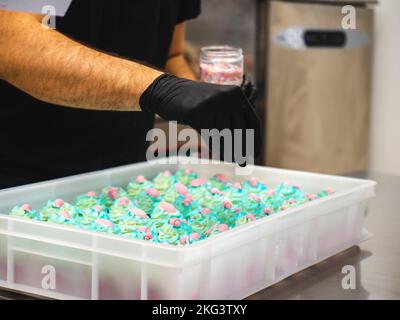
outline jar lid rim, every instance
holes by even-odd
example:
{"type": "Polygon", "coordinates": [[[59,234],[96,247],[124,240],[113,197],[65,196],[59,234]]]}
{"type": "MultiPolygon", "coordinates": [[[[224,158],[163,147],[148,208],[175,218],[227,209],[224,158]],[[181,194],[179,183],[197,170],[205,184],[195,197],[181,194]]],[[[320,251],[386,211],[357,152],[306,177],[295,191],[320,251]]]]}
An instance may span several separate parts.
{"type": "Polygon", "coordinates": [[[213,45],[211,46],[206,46],[201,48],[201,53],[208,56],[215,57],[221,57],[238,56],[243,55],[243,50],[239,47],[235,47],[227,45],[213,45]]]}

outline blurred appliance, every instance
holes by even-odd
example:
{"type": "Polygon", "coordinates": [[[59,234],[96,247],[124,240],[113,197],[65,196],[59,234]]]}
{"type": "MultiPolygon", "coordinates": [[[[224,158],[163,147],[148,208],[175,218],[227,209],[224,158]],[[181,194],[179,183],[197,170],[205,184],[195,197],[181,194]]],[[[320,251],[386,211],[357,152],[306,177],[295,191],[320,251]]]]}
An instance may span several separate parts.
{"type": "Polygon", "coordinates": [[[257,67],[259,74],[259,84],[265,85],[265,91],[262,95],[264,100],[265,143],[263,163],[270,166],[327,173],[343,173],[367,170],[370,106],[371,58],[373,11],[364,1],[350,1],[356,8],[356,30],[346,30],[342,28],[342,8],[346,2],[333,1],[308,1],[304,3],[297,1],[258,1],[264,16],[259,16],[258,23],[261,32],[258,36],[259,44],[257,67]]]}

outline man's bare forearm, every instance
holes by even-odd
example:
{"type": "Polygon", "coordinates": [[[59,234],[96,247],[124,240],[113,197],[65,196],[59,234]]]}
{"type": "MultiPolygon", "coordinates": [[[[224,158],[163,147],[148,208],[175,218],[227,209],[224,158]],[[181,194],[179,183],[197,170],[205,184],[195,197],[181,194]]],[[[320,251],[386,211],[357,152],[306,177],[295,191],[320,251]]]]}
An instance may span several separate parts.
{"type": "Polygon", "coordinates": [[[0,78],[38,99],[55,104],[72,107],[98,110],[139,111],[139,98],[144,91],[161,72],[131,61],[123,59],[99,52],[74,41],[54,30],[44,29],[38,18],[32,15],[0,11],[0,78]]]}
{"type": "Polygon", "coordinates": [[[185,58],[183,54],[179,54],[181,55],[174,56],[169,58],[167,62],[166,68],[166,72],[167,71],[179,77],[191,80],[197,80],[197,78],[194,72],[185,58]]]}

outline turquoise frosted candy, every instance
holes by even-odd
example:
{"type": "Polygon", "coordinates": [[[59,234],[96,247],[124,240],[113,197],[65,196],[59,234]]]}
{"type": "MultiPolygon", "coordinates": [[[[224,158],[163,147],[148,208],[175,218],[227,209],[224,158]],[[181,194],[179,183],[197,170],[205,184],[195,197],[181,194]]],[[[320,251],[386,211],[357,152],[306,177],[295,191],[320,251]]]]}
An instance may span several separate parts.
{"type": "Polygon", "coordinates": [[[115,187],[111,186],[112,187],[107,187],[102,189],[99,198],[103,201],[104,205],[108,208],[112,206],[116,200],[122,197],[126,197],[128,196],[126,192],[123,188],[119,187],[115,187]]]}
{"type": "Polygon", "coordinates": [[[65,211],[52,215],[48,220],[48,221],[59,224],[68,225],[75,225],[76,223],[72,217],[75,214],[65,211]]]}
{"type": "Polygon", "coordinates": [[[154,208],[161,200],[162,199],[160,194],[158,190],[154,188],[149,188],[140,192],[137,198],[136,197],[137,206],[143,210],[148,214],[151,214],[154,208]]]}
{"type": "Polygon", "coordinates": [[[150,188],[154,187],[152,183],[153,182],[148,181],[144,176],[138,176],[135,180],[130,182],[127,186],[127,192],[128,196],[132,199],[136,199],[140,193],[142,191],[148,188],[150,188]]]}
{"type": "Polygon", "coordinates": [[[49,200],[46,206],[41,209],[39,214],[40,216],[40,220],[44,221],[48,221],[53,215],[58,215],[63,212],[67,212],[73,215],[76,210],[76,208],[70,204],[66,202],[65,202],[61,199],[58,199],[54,200],[49,200]]]}
{"type": "Polygon", "coordinates": [[[118,225],[122,234],[129,234],[135,232],[139,227],[143,227],[152,228],[153,226],[153,222],[146,213],[142,210],[138,208],[135,207],[130,209],[128,215],[125,216],[120,220],[118,225]]]}
{"type": "Polygon", "coordinates": [[[174,205],[174,206],[184,217],[196,210],[200,209],[200,204],[196,201],[195,201],[193,196],[189,192],[188,188],[180,182],[178,182],[169,188],[165,194],[163,200],[174,205]]]}
{"type": "Polygon", "coordinates": [[[213,199],[212,195],[209,189],[205,186],[194,186],[196,187],[191,187],[190,192],[191,196],[196,200],[197,200],[201,207],[208,207],[210,203],[213,199]]]}
{"type": "Polygon", "coordinates": [[[228,187],[228,178],[223,174],[216,174],[210,178],[208,182],[211,186],[212,188],[216,188],[219,190],[226,190],[228,187]]]}
{"type": "Polygon", "coordinates": [[[255,215],[258,216],[261,214],[264,207],[261,201],[261,198],[254,194],[247,194],[247,195],[243,197],[241,209],[241,212],[246,213],[250,213],[255,215]]]}
{"type": "Polygon", "coordinates": [[[235,208],[241,208],[243,200],[247,195],[246,191],[245,191],[240,183],[234,183],[232,187],[226,192],[226,196],[232,204],[232,207],[235,208]]]}
{"type": "Polygon", "coordinates": [[[229,230],[230,229],[228,225],[223,223],[217,223],[213,226],[207,231],[204,233],[208,236],[206,237],[211,237],[225,232],[229,230]]]}
{"type": "Polygon", "coordinates": [[[256,194],[267,190],[266,184],[262,182],[257,179],[257,178],[254,177],[248,180],[247,180],[243,183],[243,187],[244,189],[247,193],[256,194]]]}
{"type": "Polygon", "coordinates": [[[192,181],[198,178],[198,176],[196,172],[194,172],[191,168],[187,168],[185,169],[180,169],[176,171],[175,176],[177,180],[187,186],[189,186],[192,181]]]}
{"type": "Polygon", "coordinates": [[[93,223],[92,227],[94,231],[104,232],[116,234],[119,234],[119,227],[113,223],[112,222],[112,221],[105,219],[95,219],[93,223]]]}
{"type": "Polygon", "coordinates": [[[253,221],[257,220],[258,216],[257,218],[254,214],[249,213],[245,213],[241,212],[243,213],[238,214],[237,218],[235,222],[235,226],[237,227],[248,223],[253,221]]]}
{"type": "Polygon", "coordinates": [[[104,206],[99,205],[95,205],[94,207],[88,208],[84,210],[77,210],[82,214],[88,216],[89,218],[96,219],[110,219],[109,216],[108,212],[104,206]]]}
{"type": "Polygon", "coordinates": [[[159,191],[161,195],[164,195],[166,192],[175,182],[176,181],[174,176],[168,171],[164,171],[156,176],[153,181],[154,187],[159,191]]]}
{"type": "Polygon", "coordinates": [[[203,234],[218,222],[214,214],[208,213],[210,214],[206,214],[199,212],[198,213],[194,213],[189,216],[187,220],[188,224],[192,229],[194,231],[198,233],[199,234],[203,234]]]}
{"type": "Polygon", "coordinates": [[[51,200],[38,213],[28,205],[15,206],[9,215],[40,220],[65,225],[73,225],[83,229],[109,233],[131,238],[180,246],[188,245],[225,232],[232,228],[237,227],[293,207],[328,196],[334,192],[332,188],[327,188],[315,194],[306,194],[298,186],[288,183],[281,183],[274,189],[268,189],[264,183],[254,178],[247,180],[242,184],[229,182],[225,175],[217,174],[208,180],[198,177],[194,171],[185,169],[177,170],[175,177],[168,172],[161,173],[152,181],[148,181],[141,175],[127,185],[127,191],[119,187],[108,187],[103,189],[98,197],[93,190],[76,198],[75,206],[65,202],[61,199],[51,200]]]}
{"type": "Polygon", "coordinates": [[[75,202],[75,205],[77,209],[84,210],[92,207],[96,205],[103,205],[103,203],[96,193],[92,191],[88,192],[88,193],[78,196],[75,202]]]}
{"type": "Polygon", "coordinates": [[[167,202],[162,201],[156,206],[151,214],[151,217],[155,226],[158,227],[165,224],[177,225],[180,224],[183,218],[182,214],[171,204],[167,202]]]}
{"type": "Polygon", "coordinates": [[[109,210],[109,214],[108,214],[111,221],[116,224],[122,219],[128,216],[129,216],[129,210],[135,207],[136,207],[132,201],[127,197],[126,196],[120,198],[116,200],[110,208],[109,210]]]}
{"type": "Polygon", "coordinates": [[[40,220],[40,216],[38,212],[37,211],[32,209],[30,205],[26,204],[25,205],[19,206],[15,206],[12,210],[10,214],[10,215],[15,217],[26,218],[34,220],[40,220]]]}
{"type": "Polygon", "coordinates": [[[284,200],[288,200],[292,198],[296,199],[304,197],[304,192],[297,186],[295,186],[289,183],[281,183],[276,187],[275,192],[276,196],[279,197],[283,198],[284,200]]]}
{"type": "Polygon", "coordinates": [[[169,224],[165,224],[157,228],[158,234],[158,241],[161,243],[176,245],[180,244],[180,236],[181,238],[179,231],[171,225],[169,224]]]}

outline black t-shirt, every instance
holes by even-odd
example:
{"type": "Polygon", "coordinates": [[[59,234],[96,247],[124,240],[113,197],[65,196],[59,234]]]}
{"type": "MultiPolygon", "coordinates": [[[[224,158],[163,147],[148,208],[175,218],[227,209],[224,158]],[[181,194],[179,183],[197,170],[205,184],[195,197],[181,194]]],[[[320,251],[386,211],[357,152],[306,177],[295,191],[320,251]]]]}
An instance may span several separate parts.
{"type": "MultiPolygon", "coordinates": [[[[0,80],[0,189],[13,186],[91,171],[145,160],[147,146],[146,134],[154,126],[154,116],[140,112],[117,112],[80,110],[48,104],[37,100],[5,82],[0,80]]],[[[74,0],[69,10],[64,18],[57,18],[57,30],[79,41],[97,49],[140,61],[161,68],[165,67],[175,25],[200,15],[200,0],[74,0]]]]}

